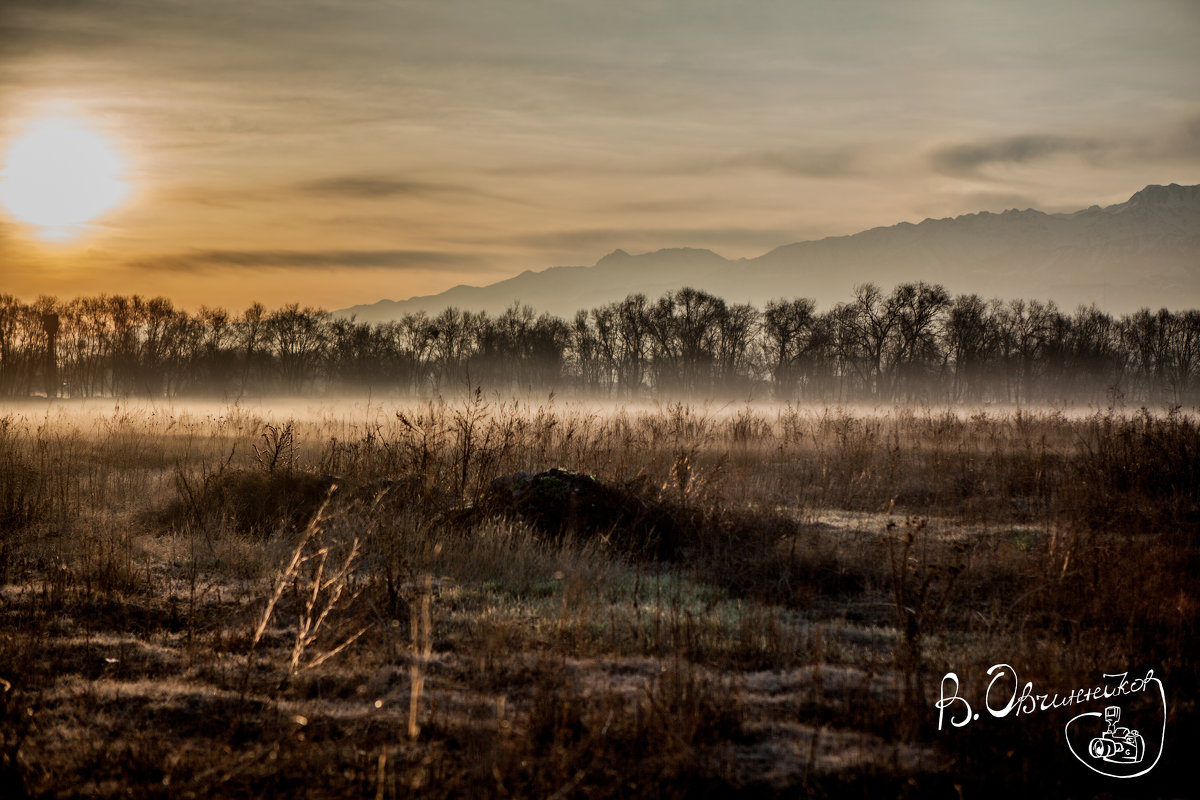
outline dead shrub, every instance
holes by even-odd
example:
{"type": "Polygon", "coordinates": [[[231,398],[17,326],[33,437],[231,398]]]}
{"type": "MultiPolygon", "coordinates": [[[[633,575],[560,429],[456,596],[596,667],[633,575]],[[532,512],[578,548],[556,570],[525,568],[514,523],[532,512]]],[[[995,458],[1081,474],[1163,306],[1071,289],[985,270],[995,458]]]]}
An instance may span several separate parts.
{"type": "Polygon", "coordinates": [[[204,527],[225,523],[240,533],[266,535],[282,529],[295,530],[303,528],[314,515],[335,483],[335,478],[301,471],[284,470],[266,471],[233,469],[220,471],[193,482],[183,476],[177,479],[177,496],[157,515],[159,524],[176,527],[197,523],[204,527]]]}

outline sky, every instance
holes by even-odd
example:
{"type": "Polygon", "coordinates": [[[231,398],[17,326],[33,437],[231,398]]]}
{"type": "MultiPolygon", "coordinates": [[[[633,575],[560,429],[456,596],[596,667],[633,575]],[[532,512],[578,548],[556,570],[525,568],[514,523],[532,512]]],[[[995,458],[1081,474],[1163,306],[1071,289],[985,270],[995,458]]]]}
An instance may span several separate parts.
{"type": "Polygon", "coordinates": [[[323,0],[0,0],[0,158],[43,118],[69,118],[103,135],[123,162],[124,202],[57,241],[0,206],[0,292],[26,299],[110,293],[165,295],[181,307],[303,304],[331,309],[494,282],[529,269],[593,263],[617,247],[634,253],[679,246],[711,248],[727,258],[752,257],[784,244],[908,221],[1017,207],[1059,212],[1119,202],[1149,183],[1200,184],[1200,3],[1195,0],[947,2],[627,0],[323,0]]]}

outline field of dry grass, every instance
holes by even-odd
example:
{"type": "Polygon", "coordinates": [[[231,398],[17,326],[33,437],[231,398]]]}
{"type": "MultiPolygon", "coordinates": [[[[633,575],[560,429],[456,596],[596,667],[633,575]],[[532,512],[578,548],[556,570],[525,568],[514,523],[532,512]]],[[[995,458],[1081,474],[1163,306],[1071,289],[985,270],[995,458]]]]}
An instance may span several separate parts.
{"type": "Polygon", "coordinates": [[[443,402],[276,406],[17,405],[0,412],[0,789],[2,797],[523,796],[1006,796],[1035,784],[1045,796],[1185,796],[1192,785],[1185,742],[1197,741],[1197,548],[1200,543],[1200,429],[1187,413],[651,406],[508,402],[478,394],[443,402]],[[938,730],[941,677],[952,670],[980,694],[988,666],[1003,662],[1044,691],[1094,686],[1104,672],[1156,673],[1168,690],[1167,750],[1150,774],[1128,782],[1090,774],[1061,742],[1068,708],[938,730]]]}

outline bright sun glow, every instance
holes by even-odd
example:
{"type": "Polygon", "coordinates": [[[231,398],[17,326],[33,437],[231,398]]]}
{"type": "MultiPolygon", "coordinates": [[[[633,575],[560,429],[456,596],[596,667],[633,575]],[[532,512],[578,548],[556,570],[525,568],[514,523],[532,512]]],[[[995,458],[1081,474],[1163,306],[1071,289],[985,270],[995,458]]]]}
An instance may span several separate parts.
{"type": "Polygon", "coordinates": [[[129,193],[129,185],[122,180],[125,164],[115,149],[105,137],[80,120],[54,116],[34,121],[9,147],[0,174],[0,203],[16,218],[37,227],[42,238],[53,240],[71,239],[79,235],[84,224],[123,202],[129,193]]]}

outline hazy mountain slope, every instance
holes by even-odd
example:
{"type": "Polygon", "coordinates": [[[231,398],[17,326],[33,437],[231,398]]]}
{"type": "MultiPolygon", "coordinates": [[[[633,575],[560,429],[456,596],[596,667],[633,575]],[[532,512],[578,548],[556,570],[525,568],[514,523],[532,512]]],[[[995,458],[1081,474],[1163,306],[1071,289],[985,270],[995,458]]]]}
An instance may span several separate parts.
{"type": "Polygon", "coordinates": [[[732,301],[761,303],[778,296],[813,296],[823,308],[848,298],[855,285],[872,280],[888,290],[898,282],[920,280],[942,283],[953,292],[973,292],[989,296],[1053,299],[1066,308],[1091,301],[1117,313],[1142,307],[1200,308],[1200,186],[1147,186],[1124,203],[1067,214],[1047,214],[1034,210],[981,213],[873,229],[852,235],[786,245],[754,259],[731,261],[707,250],[673,249],[633,256],[618,250],[591,267],[559,267],[523,274],[485,287],[457,287],[438,295],[352,307],[341,312],[374,322],[420,309],[435,313],[448,306],[500,312],[515,300],[562,316],[640,292],[652,297],[687,284],[714,292],[732,301]]]}
{"type": "Polygon", "coordinates": [[[632,256],[619,249],[604,257],[594,266],[574,266],[554,267],[537,272],[526,271],[512,278],[482,287],[458,286],[437,295],[413,298],[403,301],[381,301],[375,304],[357,306],[337,312],[344,315],[354,314],[359,320],[374,321],[393,319],[405,313],[420,310],[435,313],[449,306],[499,313],[516,301],[538,310],[568,317],[576,310],[623,299],[629,294],[640,291],[652,297],[686,285],[702,287],[718,286],[728,270],[734,263],[708,250],[679,248],[632,256]]]}
{"type": "Polygon", "coordinates": [[[975,214],[875,229],[855,235],[785,246],[751,261],[746,281],[757,288],[772,281],[826,301],[844,298],[848,285],[869,280],[888,286],[901,280],[939,281],[954,291],[1004,296],[1049,297],[1068,307],[1093,301],[1113,310],[1127,310],[1141,306],[1200,306],[1200,186],[1182,187],[1148,186],[1125,203],[1068,214],[1049,215],[1033,210],[975,214]]]}

